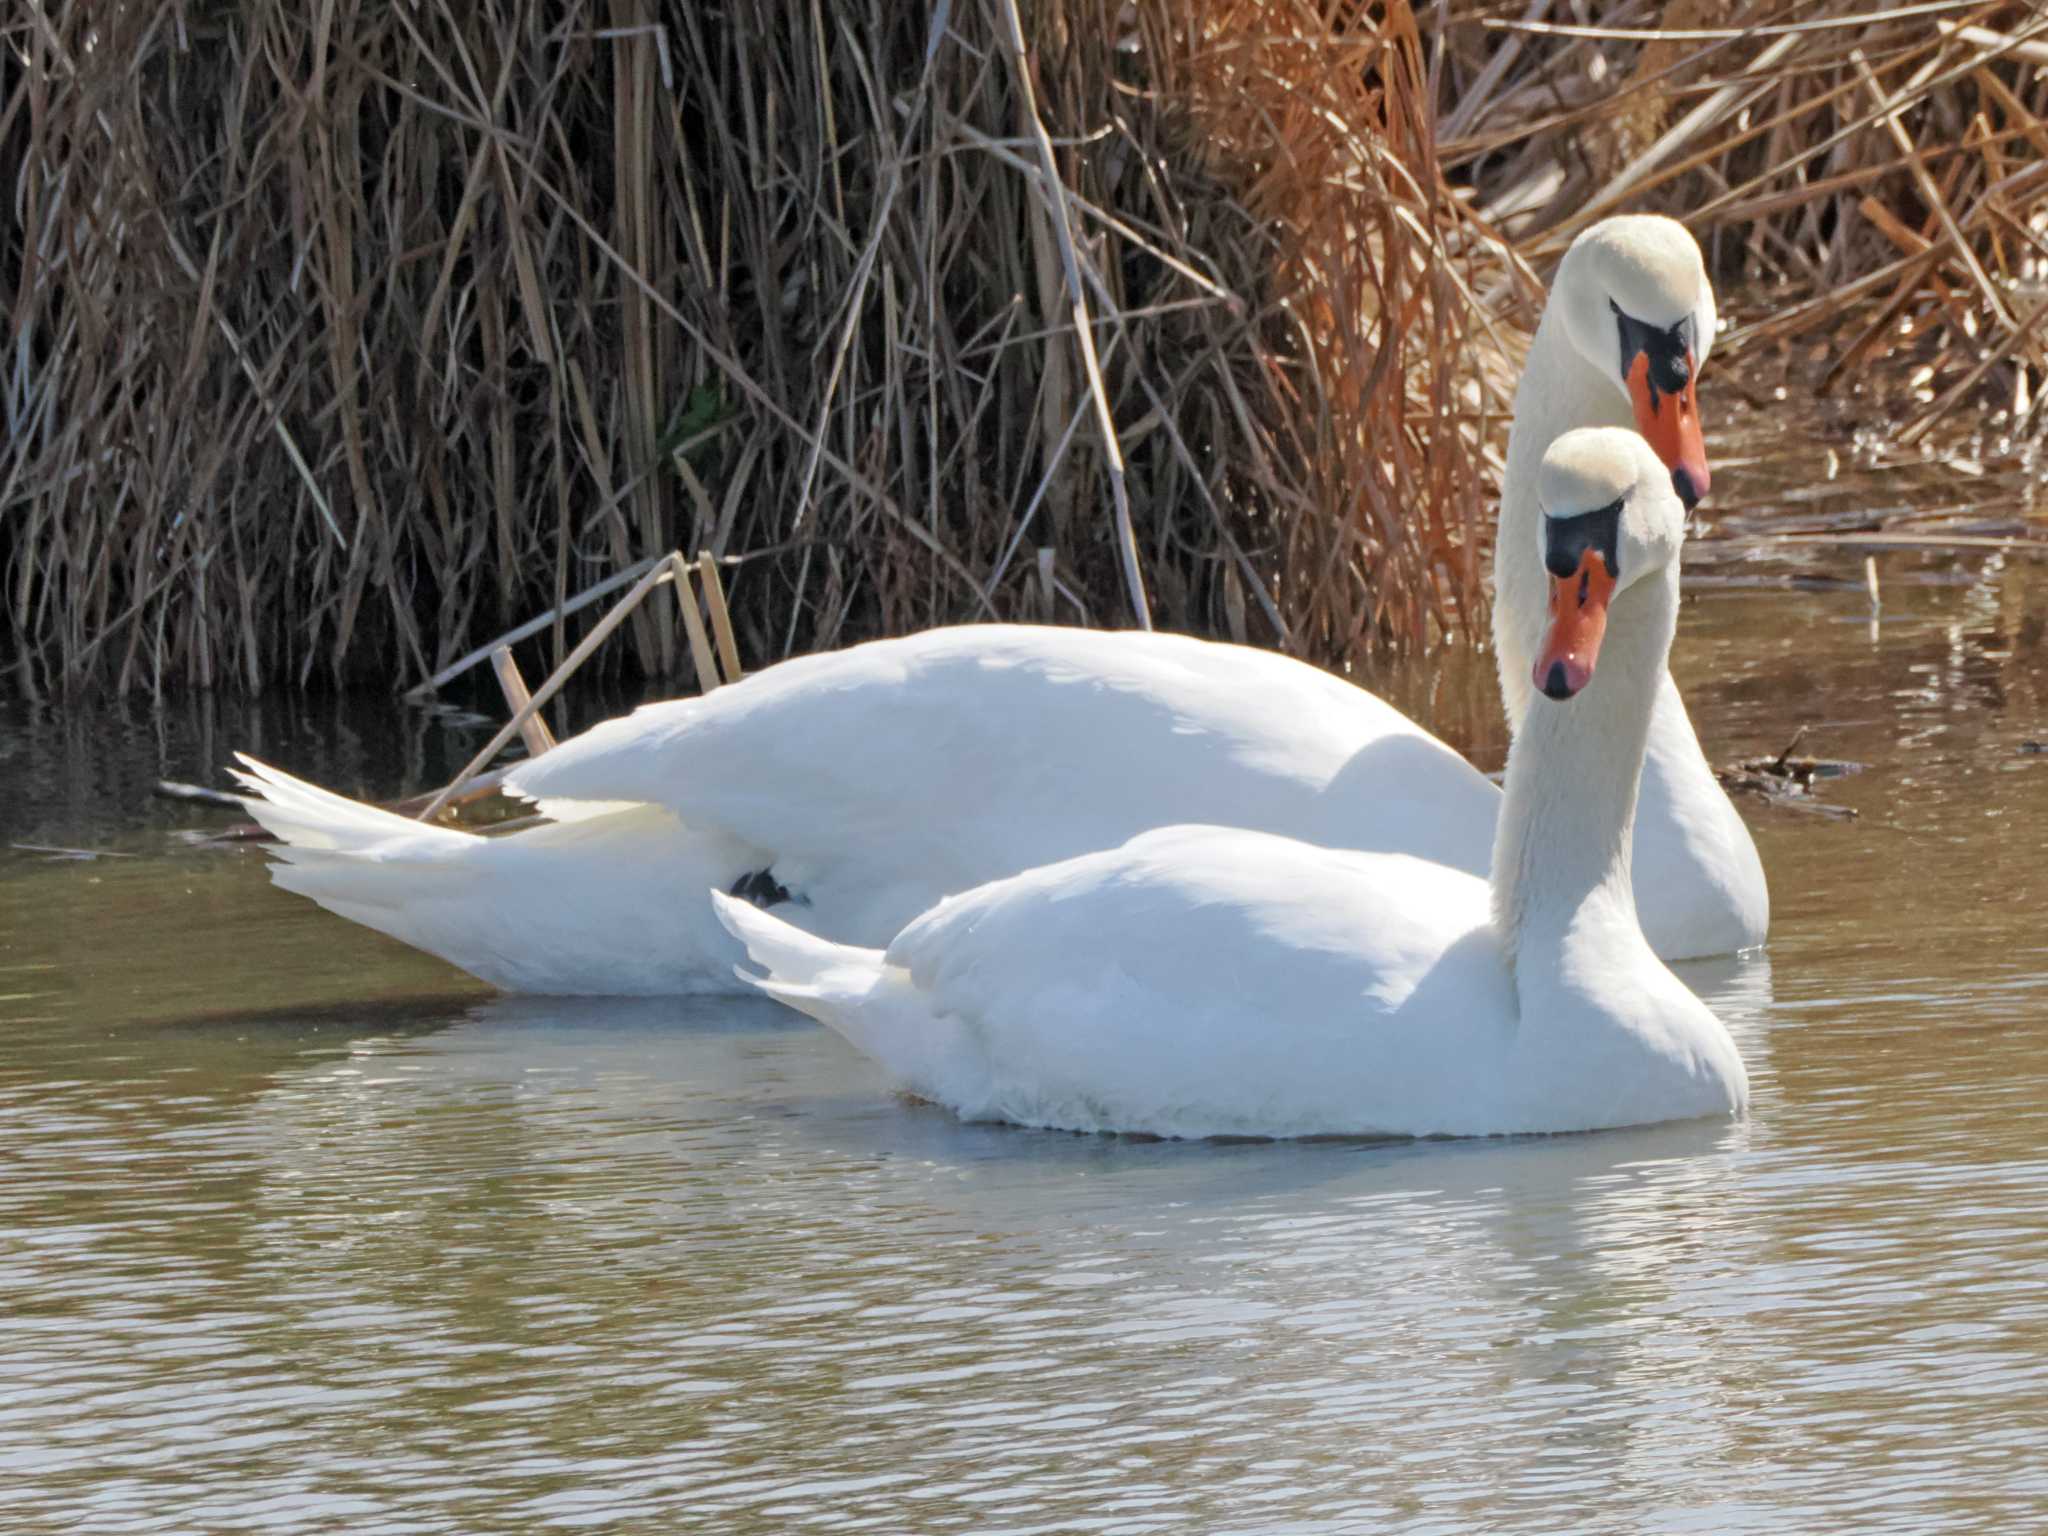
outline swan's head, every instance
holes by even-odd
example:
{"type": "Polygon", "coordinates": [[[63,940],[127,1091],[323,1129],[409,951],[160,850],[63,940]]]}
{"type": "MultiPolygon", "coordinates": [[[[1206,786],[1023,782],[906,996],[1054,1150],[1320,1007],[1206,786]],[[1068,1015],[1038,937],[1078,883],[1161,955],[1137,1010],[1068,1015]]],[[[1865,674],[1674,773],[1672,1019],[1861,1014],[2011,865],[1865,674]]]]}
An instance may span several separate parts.
{"type": "Polygon", "coordinates": [[[1605,632],[1609,605],[1617,593],[1635,582],[1664,574],[1678,558],[1687,514],[1661,458],[1639,434],[1624,427],[1574,429],[1557,438],[1546,452],[1538,473],[1538,496],[1542,511],[1540,549],[1532,553],[1543,561],[1549,581],[1548,623],[1532,669],[1535,688],[1553,700],[1571,699],[1591,681],[1605,632]]]}
{"type": "Polygon", "coordinates": [[[1551,303],[1561,306],[1568,336],[1576,350],[1629,398],[1638,430],[1667,466],[1674,488],[1690,508],[1706,495],[1710,481],[1695,392],[1697,373],[1708,355],[1716,323],[1715,301],[1697,242],[1679,222],[1657,215],[1625,215],[1606,219],[1579,234],[1561,261],[1551,303]]]}

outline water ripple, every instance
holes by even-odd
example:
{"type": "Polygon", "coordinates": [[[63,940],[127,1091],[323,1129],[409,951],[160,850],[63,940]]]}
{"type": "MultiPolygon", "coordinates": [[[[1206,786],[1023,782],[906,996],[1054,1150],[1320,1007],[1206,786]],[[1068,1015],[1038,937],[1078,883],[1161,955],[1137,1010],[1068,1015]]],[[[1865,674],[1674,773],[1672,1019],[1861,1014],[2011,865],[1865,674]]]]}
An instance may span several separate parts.
{"type": "MultiPolygon", "coordinates": [[[[1597,1136],[1431,1145],[1180,1146],[973,1127],[901,1098],[832,1038],[765,1007],[488,1001],[395,949],[277,899],[249,860],[0,868],[0,958],[23,1012],[0,1029],[0,1530],[100,1532],[569,1530],[1111,1532],[1895,1532],[2037,1529],[2048,1506],[2048,1072],[2041,1049],[2048,866],[2020,828],[2048,826],[2048,768],[2011,771],[2017,721],[1986,700],[2048,701],[2023,590],[2000,611],[1889,624],[1879,646],[1816,603],[1728,599],[1686,623],[1702,737],[1775,751],[1799,720],[1872,769],[1827,791],[1861,820],[1758,816],[1778,910],[1770,956],[1683,968],[1736,1033],[1756,1089],[1750,1120],[1597,1136]]],[[[51,807],[49,841],[85,840],[51,807]]]]}

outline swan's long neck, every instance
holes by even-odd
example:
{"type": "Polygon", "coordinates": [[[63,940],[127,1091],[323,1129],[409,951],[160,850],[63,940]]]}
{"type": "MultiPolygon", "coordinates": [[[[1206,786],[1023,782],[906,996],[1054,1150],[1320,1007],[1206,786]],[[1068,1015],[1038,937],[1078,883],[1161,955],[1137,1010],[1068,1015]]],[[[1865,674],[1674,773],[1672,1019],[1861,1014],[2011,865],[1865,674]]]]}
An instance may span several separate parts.
{"type": "Polygon", "coordinates": [[[1500,551],[1523,552],[1538,547],[1541,512],[1537,492],[1539,466],[1550,445],[1568,429],[1589,426],[1632,426],[1634,416],[1624,394],[1578,351],[1567,334],[1562,305],[1554,296],[1541,319],[1515,398],[1495,544],[1494,642],[1505,709],[1512,733],[1520,731],[1532,699],[1531,668],[1546,620],[1547,596],[1541,562],[1500,558],[1500,551]]]}
{"type": "Polygon", "coordinates": [[[1510,749],[1491,871],[1493,921],[1519,982],[1530,965],[1553,971],[1588,942],[1609,952],[1616,943],[1643,945],[1629,873],[1633,825],[1651,718],[1676,624],[1678,589],[1675,568],[1638,581],[1615,597],[1593,680],[1578,697],[1565,702],[1534,698],[1510,749]]]}

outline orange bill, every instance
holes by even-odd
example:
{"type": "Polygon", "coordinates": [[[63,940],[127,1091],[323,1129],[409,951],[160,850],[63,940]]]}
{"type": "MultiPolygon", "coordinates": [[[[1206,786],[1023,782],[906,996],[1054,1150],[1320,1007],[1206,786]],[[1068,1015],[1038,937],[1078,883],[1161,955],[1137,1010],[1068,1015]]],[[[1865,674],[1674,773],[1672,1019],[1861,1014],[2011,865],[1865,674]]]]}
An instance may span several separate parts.
{"type": "Polygon", "coordinates": [[[1674,487],[1689,508],[1707,495],[1710,479],[1696,397],[1696,370],[1691,353],[1687,353],[1687,378],[1683,389],[1674,394],[1654,388],[1649,377],[1650,361],[1647,353],[1639,352],[1631,364],[1627,377],[1638,430],[1673,474],[1674,487]]]}
{"type": "Polygon", "coordinates": [[[1549,623],[1533,667],[1534,686],[1551,699],[1570,699],[1583,689],[1591,679],[1604,633],[1609,604],[1617,584],[1598,550],[1585,550],[1573,575],[1550,578],[1549,623]]]}

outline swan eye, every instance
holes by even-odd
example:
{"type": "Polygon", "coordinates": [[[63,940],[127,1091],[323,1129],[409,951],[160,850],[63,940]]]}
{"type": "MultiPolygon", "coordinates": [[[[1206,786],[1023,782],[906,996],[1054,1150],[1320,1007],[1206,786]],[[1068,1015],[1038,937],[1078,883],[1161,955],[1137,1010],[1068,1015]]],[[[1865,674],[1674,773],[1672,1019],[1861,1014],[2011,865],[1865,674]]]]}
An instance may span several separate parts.
{"type": "Polygon", "coordinates": [[[1581,572],[1583,556],[1589,549],[1601,555],[1608,575],[1618,581],[1622,573],[1619,557],[1619,537],[1621,517],[1626,498],[1622,497],[1600,508],[1570,516],[1546,515],[1544,561],[1547,570],[1555,577],[1568,579],[1581,572]]]}

